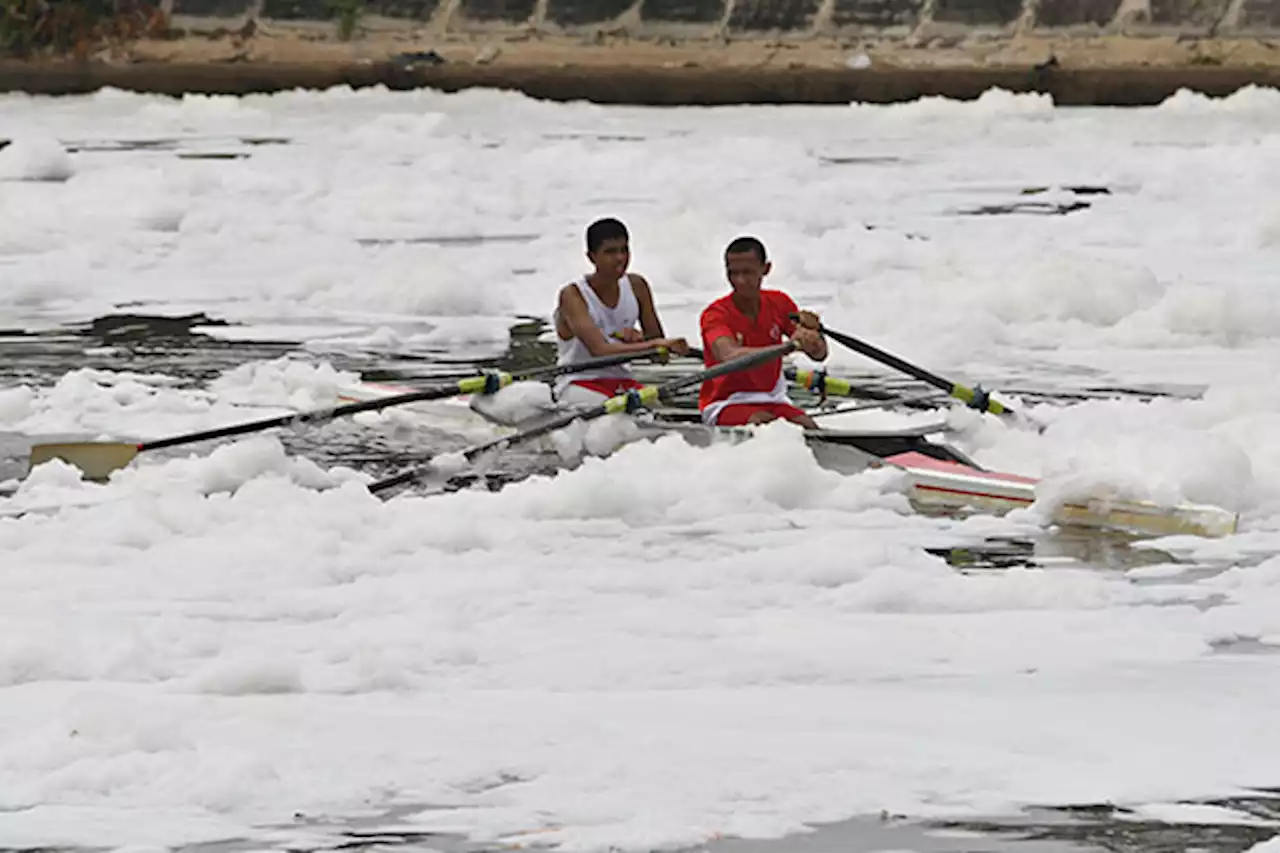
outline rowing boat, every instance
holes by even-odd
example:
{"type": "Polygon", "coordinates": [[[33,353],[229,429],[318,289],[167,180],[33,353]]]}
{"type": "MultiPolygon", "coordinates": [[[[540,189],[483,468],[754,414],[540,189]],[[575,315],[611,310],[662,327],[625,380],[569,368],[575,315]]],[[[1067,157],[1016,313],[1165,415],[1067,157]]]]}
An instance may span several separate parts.
{"type": "MultiPolygon", "coordinates": [[[[946,432],[946,424],[939,423],[894,430],[868,431],[805,429],[806,444],[821,467],[850,475],[874,469],[892,468],[904,473],[907,496],[914,508],[922,513],[955,515],[977,512],[1000,514],[1037,505],[1039,479],[986,469],[952,446],[929,438],[946,432]]],[[[1049,519],[1058,526],[1104,529],[1140,535],[1168,535],[1185,534],[1214,537],[1229,535],[1237,531],[1238,515],[1215,506],[1187,503],[1167,507],[1149,501],[1100,497],[1059,500],[1047,510],[1049,519]]],[[[634,416],[640,441],[675,434],[694,445],[703,447],[726,441],[735,443],[751,439],[757,431],[751,427],[713,427],[701,423],[695,410],[659,409],[634,416]]],[[[520,426],[495,418],[481,395],[455,397],[409,407],[424,415],[504,427],[520,426]]],[[[342,389],[339,396],[345,401],[358,401],[405,393],[414,389],[379,383],[360,383],[342,389]]]]}

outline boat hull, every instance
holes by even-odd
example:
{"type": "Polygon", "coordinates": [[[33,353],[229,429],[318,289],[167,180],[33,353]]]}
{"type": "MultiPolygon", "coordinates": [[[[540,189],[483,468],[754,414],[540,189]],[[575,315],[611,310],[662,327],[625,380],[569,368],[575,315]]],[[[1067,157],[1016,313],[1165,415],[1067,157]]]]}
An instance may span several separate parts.
{"type": "MultiPolygon", "coordinates": [[[[951,514],[976,512],[999,514],[1032,507],[1038,499],[1036,478],[984,469],[949,445],[929,441],[928,436],[943,433],[943,424],[901,430],[873,431],[805,430],[806,441],[820,466],[846,474],[855,474],[869,469],[891,467],[906,474],[909,500],[918,511],[951,514]]],[[[1236,533],[1239,516],[1216,506],[1194,504],[1165,506],[1145,501],[1099,497],[1061,501],[1049,509],[1052,522],[1063,527],[1104,529],[1142,535],[1172,535],[1185,534],[1214,537],[1236,533]]],[[[676,431],[695,444],[705,445],[717,440],[741,441],[749,437],[750,428],[723,428],[684,424],[650,427],[657,434],[676,431]]]]}

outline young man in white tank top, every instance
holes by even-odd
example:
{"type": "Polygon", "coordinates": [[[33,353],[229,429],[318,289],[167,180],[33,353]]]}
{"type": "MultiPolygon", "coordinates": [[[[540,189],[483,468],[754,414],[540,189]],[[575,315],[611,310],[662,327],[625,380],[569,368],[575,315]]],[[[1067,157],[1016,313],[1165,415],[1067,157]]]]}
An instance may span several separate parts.
{"type": "MultiPolygon", "coordinates": [[[[648,282],[640,275],[626,272],[630,259],[628,231],[617,219],[601,219],[591,224],[586,232],[587,256],[594,268],[593,272],[562,288],[559,292],[555,320],[558,364],[572,364],[596,357],[647,350],[661,345],[677,355],[688,355],[689,347],[685,339],[665,337],[648,282]]],[[[559,378],[554,387],[556,401],[571,405],[594,405],[629,389],[640,387],[626,364],[566,375],[559,378]]]]}

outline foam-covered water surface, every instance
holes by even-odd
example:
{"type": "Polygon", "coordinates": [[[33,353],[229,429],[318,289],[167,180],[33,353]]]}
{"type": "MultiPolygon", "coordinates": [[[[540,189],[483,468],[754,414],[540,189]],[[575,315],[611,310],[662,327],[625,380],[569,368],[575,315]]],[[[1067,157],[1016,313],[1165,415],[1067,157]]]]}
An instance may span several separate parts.
{"type": "MultiPolygon", "coordinates": [[[[1274,283],[1280,207],[1265,191],[1280,175],[1277,93],[1249,89],[1221,102],[1183,93],[1153,110],[1060,110],[1042,96],[991,92],[976,101],[831,108],[626,109],[536,102],[513,93],[334,92],[167,99],[112,91],[66,99],[0,96],[0,308],[0,513],[0,847],[325,846],[366,815],[388,836],[631,851],[777,839],[811,826],[888,815],[975,825],[1039,806],[1109,803],[1175,823],[1217,820],[1204,804],[1278,785],[1280,685],[1280,301],[1274,283]],[[698,448],[673,435],[501,488],[375,498],[366,486],[385,472],[494,437],[494,428],[452,403],[366,414],[328,426],[147,453],[100,484],[55,461],[26,474],[15,462],[32,442],[55,436],[140,441],[330,405],[360,380],[464,373],[478,362],[535,362],[558,287],[585,271],[583,229],[608,214],[631,226],[634,269],[651,280],[667,332],[696,339],[700,308],[727,291],[719,253],[739,233],[761,236],[775,263],[769,280],[838,328],[959,382],[1022,390],[1005,398],[1047,427],[1040,433],[960,409],[947,414],[954,445],[987,467],[1043,478],[1043,495],[1089,492],[1216,504],[1240,513],[1240,532],[1220,540],[1181,536],[1133,542],[1047,530],[1037,506],[1001,517],[941,518],[912,512],[894,470],[848,475],[820,467],[794,428],[772,424],[750,442],[698,448]]],[[[895,408],[827,416],[824,426],[877,429],[938,420],[939,411],[895,408]]],[[[543,444],[548,452],[616,444],[625,426],[610,419],[543,444]]],[[[834,344],[828,370],[893,386],[904,378],[834,344]]],[[[1232,835],[1233,851],[1263,839],[1262,831],[1232,835]]],[[[888,832],[883,844],[925,844],[888,832]]]]}

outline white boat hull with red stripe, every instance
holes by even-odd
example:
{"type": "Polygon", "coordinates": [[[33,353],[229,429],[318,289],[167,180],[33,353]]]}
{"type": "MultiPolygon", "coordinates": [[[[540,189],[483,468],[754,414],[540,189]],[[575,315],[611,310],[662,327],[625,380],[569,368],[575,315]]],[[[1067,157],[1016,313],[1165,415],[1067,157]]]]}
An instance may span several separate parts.
{"type": "MultiPolygon", "coordinates": [[[[945,432],[944,424],[888,431],[805,430],[806,440],[822,467],[850,474],[872,468],[893,467],[905,473],[909,485],[908,498],[921,511],[1004,513],[1033,506],[1038,500],[1036,477],[986,470],[949,445],[926,440],[928,436],[945,432]]],[[[1049,508],[1049,516],[1056,525],[1116,530],[1142,535],[1172,535],[1183,534],[1218,537],[1236,532],[1239,516],[1216,506],[1193,504],[1166,506],[1140,500],[1093,497],[1061,500],[1049,508]]],[[[655,425],[655,430],[679,432],[700,444],[720,439],[743,440],[750,437],[750,427],[716,428],[693,423],[655,425]]]]}

